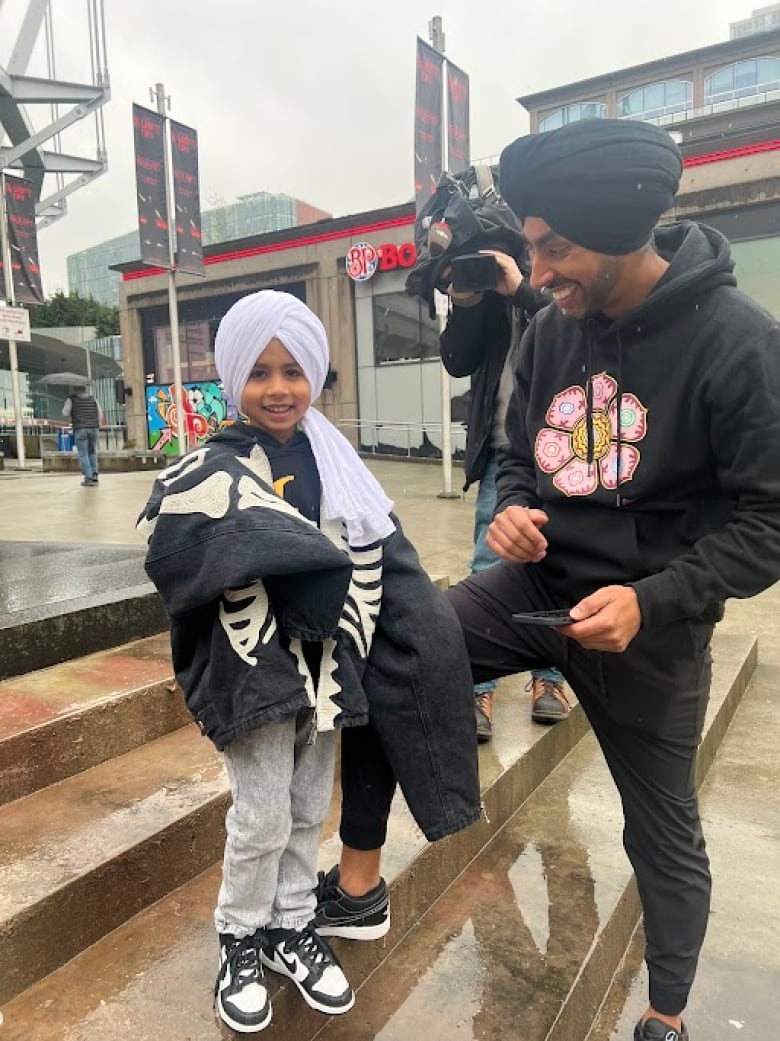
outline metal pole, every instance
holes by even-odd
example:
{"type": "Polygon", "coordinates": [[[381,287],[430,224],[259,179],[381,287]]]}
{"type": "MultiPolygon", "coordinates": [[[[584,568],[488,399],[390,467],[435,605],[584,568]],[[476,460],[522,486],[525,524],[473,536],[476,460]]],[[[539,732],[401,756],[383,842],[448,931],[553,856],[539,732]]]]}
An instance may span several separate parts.
{"type": "Polygon", "coordinates": [[[181,367],[177,297],[175,278],[175,206],[171,170],[169,121],[166,111],[166,98],[164,84],[157,83],[152,93],[156,100],[158,113],[164,118],[164,170],[169,239],[168,293],[171,336],[171,346],[174,374],[176,430],[178,453],[182,457],[188,450],[188,441],[186,421],[183,405],[183,389],[181,367]]]}
{"type": "MultiPolygon", "coordinates": [[[[17,448],[17,464],[19,469],[26,469],[26,458],[24,442],[17,348],[16,340],[9,339],[9,355],[17,448]]],[[[0,232],[2,236],[6,302],[12,308],[15,304],[14,285],[5,193],[5,172],[0,170],[0,232]]]]}
{"type": "MultiPolygon", "coordinates": [[[[451,425],[451,384],[449,374],[442,362],[440,370],[441,409],[442,415],[442,491],[438,494],[438,498],[459,498],[458,494],[452,491],[452,448],[451,425]]],[[[447,64],[445,56],[445,39],[441,16],[436,16],[429,22],[429,37],[433,48],[442,55],[441,130],[441,171],[447,170],[448,155],[447,142],[447,64]]],[[[437,297],[436,303],[438,332],[439,339],[447,325],[448,302],[449,298],[445,296],[443,304],[437,297]]]]}

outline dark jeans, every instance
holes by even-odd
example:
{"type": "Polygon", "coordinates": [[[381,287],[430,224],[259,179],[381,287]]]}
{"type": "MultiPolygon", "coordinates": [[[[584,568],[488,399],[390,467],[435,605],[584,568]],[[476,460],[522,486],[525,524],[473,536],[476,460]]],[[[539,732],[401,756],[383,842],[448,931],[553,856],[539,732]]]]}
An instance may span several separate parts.
{"type": "MultiPolygon", "coordinates": [[[[565,674],[589,719],[621,797],[625,819],[624,846],[636,875],[643,908],[651,1003],[659,1012],[675,1016],[686,1006],[709,914],[710,878],[695,789],[695,762],[709,694],[711,625],[687,620],[650,631],[641,630],[622,655],[587,651],[570,639],[543,627],[517,625],[510,620],[513,612],[557,608],[535,569],[501,563],[452,587],[447,593],[463,627],[475,683],[553,663],[565,674]]],[[[342,749],[342,781],[344,796],[341,838],[351,846],[349,835],[364,842],[355,848],[375,848],[385,841],[383,826],[393,793],[392,776],[368,741],[363,749],[358,736],[342,749]]]]}

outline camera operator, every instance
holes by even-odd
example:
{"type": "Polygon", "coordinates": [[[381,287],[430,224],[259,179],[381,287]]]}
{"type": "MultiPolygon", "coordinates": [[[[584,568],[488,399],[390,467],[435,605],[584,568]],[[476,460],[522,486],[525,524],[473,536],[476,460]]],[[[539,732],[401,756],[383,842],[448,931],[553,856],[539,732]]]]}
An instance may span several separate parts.
{"type": "MultiPolygon", "coordinates": [[[[519,343],[520,335],[534,314],[548,303],[550,299],[530,288],[513,256],[493,249],[479,251],[478,255],[493,256],[497,270],[485,283],[494,285],[493,289],[475,292],[460,292],[453,287],[453,265],[457,267],[458,257],[441,271],[437,287],[449,295],[453,305],[447,325],[440,339],[440,351],[443,364],[452,377],[471,376],[471,394],[464,465],[465,475],[464,491],[479,481],[475,510],[474,548],[471,564],[472,575],[485,569],[498,560],[485,542],[496,504],[497,450],[506,443],[505,419],[513,384],[512,344],[519,343]],[[519,324],[516,335],[512,335],[515,323],[519,324]]],[[[556,668],[533,671],[530,683],[532,720],[539,723],[552,724],[568,716],[569,706],[564,690],[564,678],[556,668]]],[[[493,681],[475,685],[475,701],[478,741],[488,741],[492,736],[492,700],[496,685],[493,681]]]]}

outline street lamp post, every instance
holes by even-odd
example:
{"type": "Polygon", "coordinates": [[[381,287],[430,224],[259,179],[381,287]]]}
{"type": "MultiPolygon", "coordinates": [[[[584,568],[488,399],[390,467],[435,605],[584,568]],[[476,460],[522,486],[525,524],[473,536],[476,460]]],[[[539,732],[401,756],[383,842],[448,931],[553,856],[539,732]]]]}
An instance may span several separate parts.
{"type": "MultiPolygon", "coordinates": [[[[26,469],[26,455],[25,451],[18,361],[17,344],[14,339],[9,339],[9,355],[17,448],[17,464],[20,469],[26,469]]],[[[0,233],[3,245],[3,259],[6,302],[11,308],[15,305],[12,262],[5,191],[5,172],[0,169],[0,233]]]]}
{"type": "MultiPolygon", "coordinates": [[[[452,447],[451,424],[451,386],[449,374],[441,362],[440,377],[442,424],[442,491],[438,494],[439,498],[453,499],[460,497],[452,488],[452,447]]],[[[429,38],[433,49],[442,55],[441,128],[441,170],[446,171],[448,160],[447,137],[447,66],[445,54],[445,37],[441,16],[434,16],[429,23],[429,38]]],[[[434,290],[439,338],[446,327],[449,307],[449,297],[434,290]]]]}
{"type": "Polygon", "coordinates": [[[181,457],[186,454],[188,447],[188,438],[185,412],[183,406],[183,387],[181,365],[177,295],[175,278],[176,262],[176,213],[171,171],[169,120],[167,116],[167,99],[163,83],[157,83],[151,93],[152,98],[156,101],[158,114],[163,118],[164,130],[164,173],[168,222],[168,247],[169,251],[168,280],[169,315],[171,334],[171,347],[174,375],[174,390],[178,452],[181,457]]]}

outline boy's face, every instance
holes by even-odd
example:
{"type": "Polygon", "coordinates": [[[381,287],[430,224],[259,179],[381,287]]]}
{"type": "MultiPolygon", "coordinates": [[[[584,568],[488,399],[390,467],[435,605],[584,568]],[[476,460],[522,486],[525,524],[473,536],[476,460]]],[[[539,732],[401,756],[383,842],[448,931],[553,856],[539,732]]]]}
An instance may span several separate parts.
{"type": "Polygon", "coordinates": [[[298,423],[311,404],[311,389],[301,367],[278,339],[273,338],[255,362],[243,391],[240,404],[241,410],[252,424],[264,430],[281,442],[286,442],[295,434],[298,423]]]}

